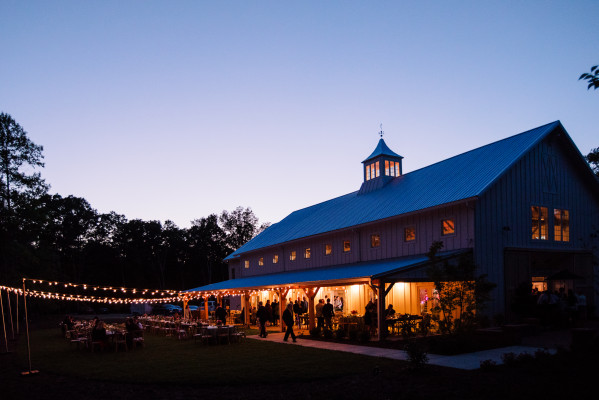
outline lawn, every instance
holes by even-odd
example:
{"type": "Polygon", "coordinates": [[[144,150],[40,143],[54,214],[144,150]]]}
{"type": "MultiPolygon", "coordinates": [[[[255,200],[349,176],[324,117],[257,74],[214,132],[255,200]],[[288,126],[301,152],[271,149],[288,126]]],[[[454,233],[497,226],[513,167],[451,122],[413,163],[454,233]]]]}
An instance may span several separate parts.
{"type": "MultiPolygon", "coordinates": [[[[369,373],[377,369],[399,369],[402,362],[339,352],[248,339],[243,342],[229,345],[203,345],[192,340],[184,340],[147,334],[145,338],[145,347],[130,351],[91,353],[68,343],[56,329],[42,329],[31,332],[32,368],[61,375],[104,381],[136,383],[171,383],[205,385],[242,385],[272,382],[272,377],[288,382],[303,382],[369,373]]],[[[25,368],[27,364],[26,340],[20,340],[19,361],[25,368]]]]}

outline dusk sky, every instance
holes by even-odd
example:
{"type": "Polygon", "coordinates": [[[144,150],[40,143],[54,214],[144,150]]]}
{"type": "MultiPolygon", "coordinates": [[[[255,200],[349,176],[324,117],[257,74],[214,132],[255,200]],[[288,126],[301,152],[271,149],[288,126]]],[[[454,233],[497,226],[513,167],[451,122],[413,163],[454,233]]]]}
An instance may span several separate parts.
{"type": "Polygon", "coordinates": [[[588,90],[578,76],[599,63],[599,1],[98,1],[0,1],[0,112],[9,113],[28,133],[31,140],[44,147],[46,167],[40,171],[55,193],[85,197],[98,212],[116,211],[129,219],[172,220],[181,227],[189,227],[190,221],[239,206],[251,207],[262,222],[278,222],[292,211],[358,190],[362,181],[362,161],[375,149],[381,122],[389,148],[403,156],[404,173],[559,119],[583,155],[599,145],[598,115],[599,91],[588,90]]]}

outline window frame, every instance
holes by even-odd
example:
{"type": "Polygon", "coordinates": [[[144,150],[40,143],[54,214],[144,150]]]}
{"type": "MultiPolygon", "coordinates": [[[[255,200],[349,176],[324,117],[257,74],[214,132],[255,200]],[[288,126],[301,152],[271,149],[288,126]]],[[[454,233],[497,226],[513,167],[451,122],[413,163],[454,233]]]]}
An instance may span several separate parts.
{"type": "Polygon", "coordinates": [[[447,237],[451,236],[456,235],[457,228],[456,227],[455,219],[454,217],[451,217],[447,218],[443,218],[441,221],[441,236],[443,237],[447,237]],[[445,232],[445,222],[447,221],[451,221],[452,225],[452,232],[446,233],[445,232]]]}
{"type": "Polygon", "coordinates": [[[537,205],[531,205],[529,209],[530,211],[530,236],[531,240],[536,241],[549,241],[549,207],[545,206],[537,205]],[[534,210],[536,208],[538,209],[536,222],[535,223],[534,210]],[[543,224],[543,210],[545,213],[545,220],[543,224]],[[535,226],[537,229],[536,235],[534,230],[535,226]],[[543,237],[543,229],[544,227],[545,237],[543,237]]]}
{"type": "Polygon", "coordinates": [[[305,248],[304,249],[304,259],[311,259],[311,248],[309,247],[305,248]]]}
{"type": "Polygon", "coordinates": [[[343,253],[350,253],[351,251],[351,240],[343,240],[343,246],[342,244],[343,253]],[[346,244],[347,242],[348,247],[347,251],[346,249],[346,244]]]}
{"type": "Polygon", "coordinates": [[[553,208],[553,237],[554,241],[566,243],[570,242],[570,213],[568,209],[562,208],[553,208]],[[556,212],[559,212],[559,217],[556,216],[556,212]],[[557,234],[559,228],[559,235],[557,234]],[[559,219],[559,224],[557,223],[559,219]]]}
{"type": "Polygon", "coordinates": [[[408,243],[413,242],[415,242],[417,238],[416,230],[416,226],[414,225],[404,226],[404,242],[408,243]],[[410,227],[413,231],[413,239],[408,239],[407,232],[410,227]]]}
{"type": "Polygon", "coordinates": [[[372,249],[376,249],[381,247],[381,234],[379,233],[372,233],[370,236],[370,248],[372,249]],[[375,245],[374,241],[375,237],[378,238],[378,244],[375,245]]]}

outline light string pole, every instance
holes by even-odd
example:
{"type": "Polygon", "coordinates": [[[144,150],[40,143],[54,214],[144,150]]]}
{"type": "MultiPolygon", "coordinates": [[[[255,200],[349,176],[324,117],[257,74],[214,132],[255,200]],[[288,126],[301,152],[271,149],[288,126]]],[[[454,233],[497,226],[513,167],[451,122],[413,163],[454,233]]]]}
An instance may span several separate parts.
{"type": "Polygon", "coordinates": [[[12,340],[16,339],[15,338],[15,333],[13,321],[12,310],[10,298],[10,293],[7,289],[7,295],[9,314],[10,322],[11,326],[12,336],[12,340]]]}
{"type": "MultiPolygon", "coordinates": [[[[2,322],[4,334],[5,350],[6,350],[4,354],[9,354],[8,343],[6,331],[6,326],[5,321],[3,304],[2,299],[2,291],[0,288],[0,308],[2,311],[2,322]]],[[[7,292],[8,294],[8,289],[7,292]]]]}
{"type": "Polygon", "coordinates": [[[30,375],[35,374],[39,372],[38,370],[32,370],[31,365],[31,358],[30,339],[28,322],[28,318],[26,298],[26,278],[23,278],[23,298],[25,313],[26,334],[27,338],[28,360],[29,370],[21,373],[23,375],[30,375]]]}

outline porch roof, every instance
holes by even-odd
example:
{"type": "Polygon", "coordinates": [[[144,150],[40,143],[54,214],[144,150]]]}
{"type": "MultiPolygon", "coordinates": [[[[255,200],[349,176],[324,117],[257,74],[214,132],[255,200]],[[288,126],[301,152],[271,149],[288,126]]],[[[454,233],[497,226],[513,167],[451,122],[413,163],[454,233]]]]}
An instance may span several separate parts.
{"type": "MultiPolygon", "coordinates": [[[[348,284],[360,282],[366,282],[372,278],[376,278],[391,275],[402,270],[425,266],[431,261],[425,254],[421,255],[350,264],[338,265],[322,268],[283,272],[279,273],[254,276],[224,281],[188,290],[184,292],[209,292],[225,290],[244,290],[266,288],[272,288],[284,286],[326,286],[340,284],[348,284]]],[[[439,259],[450,258],[471,250],[467,249],[444,252],[438,254],[439,259]]]]}

